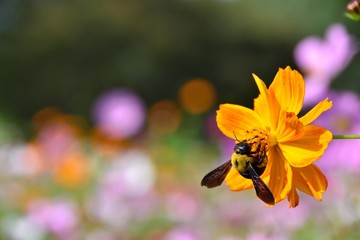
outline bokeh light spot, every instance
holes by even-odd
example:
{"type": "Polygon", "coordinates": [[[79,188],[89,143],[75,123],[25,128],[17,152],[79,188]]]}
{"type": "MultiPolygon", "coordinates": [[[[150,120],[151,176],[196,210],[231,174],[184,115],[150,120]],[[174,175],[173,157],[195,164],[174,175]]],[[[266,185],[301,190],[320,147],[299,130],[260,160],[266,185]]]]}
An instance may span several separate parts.
{"type": "Polygon", "coordinates": [[[200,114],[205,112],[209,110],[214,103],[216,99],[216,92],[214,87],[212,83],[205,79],[196,78],[189,81],[182,86],[179,91],[179,100],[183,108],[188,112],[194,114],[200,114]]]}
{"type": "Polygon", "coordinates": [[[69,187],[71,188],[80,186],[86,182],[88,173],[88,165],[85,156],[81,153],[70,153],[59,165],[54,174],[54,177],[57,183],[65,187],[69,187]]]}
{"type": "Polygon", "coordinates": [[[150,131],[158,134],[162,134],[174,132],[179,126],[181,122],[182,116],[181,112],[178,106],[175,101],[169,100],[163,100],[158,102],[151,107],[149,111],[148,122],[150,131]]]}

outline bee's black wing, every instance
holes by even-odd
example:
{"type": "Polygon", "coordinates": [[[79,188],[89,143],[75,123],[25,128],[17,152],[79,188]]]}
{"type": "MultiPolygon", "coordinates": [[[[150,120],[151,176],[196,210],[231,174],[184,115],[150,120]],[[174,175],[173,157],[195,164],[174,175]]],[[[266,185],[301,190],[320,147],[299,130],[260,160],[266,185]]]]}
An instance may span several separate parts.
{"type": "Polygon", "coordinates": [[[208,188],[213,188],[221,185],[232,166],[231,161],[231,159],[220,166],[205,175],[201,182],[201,186],[205,186],[208,188]]]}
{"type": "Polygon", "coordinates": [[[267,186],[259,176],[254,169],[250,163],[249,164],[249,169],[254,187],[257,195],[261,200],[268,204],[273,205],[274,205],[275,201],[275,200],[271,192],[267,186]]]}

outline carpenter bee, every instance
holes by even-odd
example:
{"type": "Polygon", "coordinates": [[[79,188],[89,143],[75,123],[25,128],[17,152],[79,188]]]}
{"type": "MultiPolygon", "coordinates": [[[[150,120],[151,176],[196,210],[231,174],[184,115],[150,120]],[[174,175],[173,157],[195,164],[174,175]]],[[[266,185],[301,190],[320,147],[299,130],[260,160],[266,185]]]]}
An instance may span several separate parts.
{"type": "Polygon", "coordinates": [[[246,141],[241,141],[236,144],[234,148],[234,152],[232,155],[231,160],[229,160],[220,166],[205,175],[201,182],[201,186],[205,186],[208,188],[213,188],[221,185],[231,168],[232,166],[239,172],[241,176],[252,180],[257,196],[263,201],[268,204],[273,205],[275,202],[273,195],[267,186],[260,177],[265,170],[267,163],[267,158],[265,150],[261,150],[260,143],[254,152],[252,150],[252,146],[246,141]]]}

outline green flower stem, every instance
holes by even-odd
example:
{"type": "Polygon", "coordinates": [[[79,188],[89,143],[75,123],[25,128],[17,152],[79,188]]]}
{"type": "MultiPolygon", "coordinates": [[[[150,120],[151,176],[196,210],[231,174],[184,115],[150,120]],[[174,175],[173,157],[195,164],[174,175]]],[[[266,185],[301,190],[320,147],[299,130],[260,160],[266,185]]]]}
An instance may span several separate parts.
{"type": "Polygon", "coordinates": [[[333,139],[360,139],[360,135],[354,134],[356,135],[333,135],[333,139]]]}

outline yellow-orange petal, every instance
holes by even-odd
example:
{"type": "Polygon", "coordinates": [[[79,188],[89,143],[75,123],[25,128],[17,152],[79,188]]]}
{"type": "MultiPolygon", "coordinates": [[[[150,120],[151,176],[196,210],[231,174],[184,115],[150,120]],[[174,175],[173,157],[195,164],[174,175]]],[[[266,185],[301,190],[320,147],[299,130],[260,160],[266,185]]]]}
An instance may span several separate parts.
{"type": "Polygon", "coordinates": [[[299,202],[299,196],[297,192],[295,187],[292,187],[288,195],[289,207],[292,208],[296,208],[294,207],[298,206],[299,202]]]}
{"type": "Polygon", "coordinates": [[[254,129],[258,129],[260,128],[265,129],[262,120],[259,115],[254,112],[253,110],[239,105],[229,104],[222,104],[217,112],[217,116],[216,118],[218,127],[226,136],[230,138],[235,139],[234,134],[240,131],[244,131],[254,129]]]}
{"type": "Polygon", "coordinates": [[[302,107],[305,93],[305,85],[304,80],[302,76],[297,70],[293,70],[288,66],[284,69],[280,68],[279,69],[272,83],[269,88],[269,92],[273,94],[279,103],[283,111],[290,112],[294,112],[296,116],[300,111],[302,107]]]}
{"type": "Polygon", "coordinates": [[[315,164],[311,164],[311,165],[301,168],[292,168],[293,172],[293,185],[301,191],[311,196],[315,196],[313,197],[320,201],[322,198],[322,194],[327,188],[327,180],[323,173],[321,171],[315,164]]]}
{"type": "Polygon", "coordinates": [[[267,170],[269,167],[270,173],[269,171],[270,178],[268,182],[268,186],[271,191],[272,192],[276,202],[283,200],[291,189],[292,179],[292,174],[291,167],[285,159],[278,147],[274,147],[269,149],[268,154],[268,158],[267,170]]]}
{"type": "Polygon", "coordinates": [[[278,122],[280,107],[280,106],[275,97],[271,94],[269,92],[265,84],[259,77],[254,74],[253,73],[253,78],[254,78],[260,93],[258,97],[254,100],[254,110],[257,114],[261,116],[263,121],[265,125],[273,129],[276,129],[278,122]]]}
{"type": "Polygon", "coordinates": [[[304,167],[309,165],[322,156],[329,143],[332,139],[332,133],[324,128],[314,125],[308,125],[304,127],[304,135],[299,139],[294,141],[284,142],[278,143],[278,147],[279,146],[284,156],[291,166],[296,167],[304,167]]]}
{"type": "Polygon", "coordinates": [[[332,102],[327,100],[329,99],[327,97],[326,99],[320,102],[306,114],[302,117],[301,116],[300,121],[305,125],[307,125],[314,121],[317,118],[324,112],[328,110],[332,107],[332,102]]]}
{"type": "Polygon", "coordinates": [[[252,188],[253,186],[252,181],[241,176],[238,171],[234,168],[231,168],[231,169],[225,178],[226,184],[232,191],[239,191],[252,188]]]}

